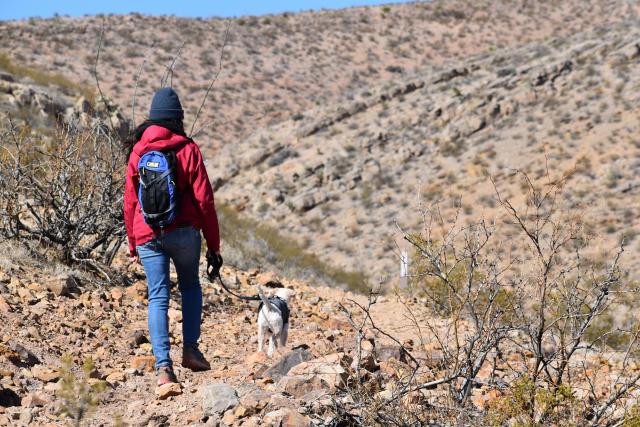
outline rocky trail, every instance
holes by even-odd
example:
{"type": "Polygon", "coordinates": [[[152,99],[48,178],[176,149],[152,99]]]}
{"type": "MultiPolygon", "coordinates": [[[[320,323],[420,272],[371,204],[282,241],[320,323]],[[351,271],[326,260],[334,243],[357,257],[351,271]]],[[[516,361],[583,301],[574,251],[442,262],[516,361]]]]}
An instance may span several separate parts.
{"type": "MultiPolygon", "coordinates": [[[[89,357],[96,365],[87,381],[92,385],[103,381],[106,387],[97,410],[83,425],[235,425],[305,425],[331,423],[331,415],[321,408],[331,406],[334,392],[347,386],[356,347],[355,334],[339,306],[354,307],[350,299],[366,305],[366,297],[328,288],[313,288],[296,281],[281,281],[272,273],[246,272],[224,267],[223,278],[244,295],[254,292],[253,284],[259,283],[265,288],[285,286],[294,290],[289,341],[286,349],[269,359],[265,353],[257,353],[257,303],[247,303],[232,299],[216,285],[209,284],[203,272],[204,311],[202,328],[201,349],[212,365],[211,372],[195,373],[180,367],[181,317],[178,292],[174,288],[169,313],[173,361],[183,390],[176,396],[173,388],[156,389],[156,379],[146,325],[146,283],[140,266],[129,266],[130,273],[140,279],[129,287],[96,287],[84,284],[73,275],[48,277],[17,268],[0,273],[0,311],[2,319],[0,349],[0,425],[64,425],[65,419],[60,416],[64,404],[57,397],[61,387],[61,356],[70,354],[78,366],[89,357]]],[[[363,365],[387,383],[407,361],[399,346],[374,331],[366,331],[363,365]]],[[[403,303],[384,296],[370,311],[380,322],[379,327],[410,343],[411,333],[403,328],[403,303]]]]}

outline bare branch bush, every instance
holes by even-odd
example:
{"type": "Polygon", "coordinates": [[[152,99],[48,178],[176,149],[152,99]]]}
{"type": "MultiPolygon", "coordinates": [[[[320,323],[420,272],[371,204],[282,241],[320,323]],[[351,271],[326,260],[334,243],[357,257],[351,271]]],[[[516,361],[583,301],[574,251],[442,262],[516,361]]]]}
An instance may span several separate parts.
{"type": "Polygon", "coordinates": [[[2,131],[4,144],[0,146],[0,237],[22,242],[31,253],[42,258],[57,258],[69,264],[81,264],[98,273],[110,282],[111,278],[107,270],[124,239],[122,204],[123,200],[124,153],[118,140],[99,121],[93,128],[81,130],[69,125],[60,125],[49,139],[34,135],[28,128],[16,128],[9,118],[2,131]]]}
{"type": "Polygon", "coordinates": [[[563,196],[568,177],[535,184],[524,172],[516,172],[523,182],[524,193],[517,198],[505,197],[492,179],[498,204],[503,208],[504,217],[492,223],[482,219],[471,224],[460,224],[456,215],[450,220],[444,218],[436,205],[423,210],[424,227],[421,233],[403,233],[414,249],[412,292],[423,299],[432,315],[425,321],[415,321],[415,329],[424,339],[416,349],[407,348],[391,336],[377,329],[369,307],[353,303],[350,309],[342,308],[356,335],[356,361],[363,360],[360,348],[368,330],[376,330],[401,346],[408,356],[406,375],[393,380],[392,393],[363,393],[363,374],[357,365],[352,375],[349,404],[342,403],[334,412],[337,418],[346,420],[343,414],[368,414],[367,422],[376,425],[422,425],[432,422],[460,425],[618,425],[638,418],[635,404],[640,384],[637,318],[632,314],[639,294],[620,266],[623,244],[603,258],[599,251],[602,242],[588,232],[585,209],[564,207],[563,196]],[[438,363],[430,363],[421,353],[438,355],[438,363]]]}

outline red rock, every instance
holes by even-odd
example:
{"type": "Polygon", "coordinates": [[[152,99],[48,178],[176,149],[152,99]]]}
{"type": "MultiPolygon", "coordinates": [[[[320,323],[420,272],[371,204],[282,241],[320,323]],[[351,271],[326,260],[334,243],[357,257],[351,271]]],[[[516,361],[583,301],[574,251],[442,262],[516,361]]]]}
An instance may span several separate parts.
{"type": "Polygon", "coordinates": [[[113,287],[110,293],[110,295],[112,300],[119,303],[122,301],[123,297],[123,293],[122,288],[118,287],[113,287]]]}
{"type": "Polygon", "coordinates": [[[69,295],[70,290],[67,278],[57,278],[49,281],[46,284],[47,289],[57,297],[69,295]]]}
{"type": "Polygon", "coordinates": [[[315,376],[319,378],[321,382],[326,383],[329,389],[332,390],[343,387],[348,377],[347,371],[339,364],[325,363],[316,359],[311,361],[302,363],[294,367],[290,370],[288,375],[293,376],[315,376]]]}
{"type": "Polygon", "coordinates": [[[156,396],[158,400],[164,400],[172,396],[176,396],[182,394],[182,389],[179,383],[169,383],[160,386],[156,388],[156,396]]]}
{"type": "Polygon", "coordinates": [[[135,369],[141,371],[153,372],[154,370],[155,359],[153,356],[143,355],[134,356],[130,363],[130,367],[135,369]]]}
{"type": "Polygon", "coordinates": [[[294,410],[289,408],[281,408],[277,410],[268,413],[263,417],[263,422],[265,426],[294,427],[306,427],[311,425],[311,421],[309,417],[305,416],[294,410]]]}
{"type": "Polygon", "coordinates": [[[107,375],[105,379],[107,383],[111,384],[112,385],[116,385],[119,383],[125,382],[126,380],[126,375],[124,372],[120,371],[114,371],[107,375]]]}
{"type": "Polygon", "coordinates": [[[32,392],[22,399],[21,405],[24,407],[28,407],[43,406],[50,402],[50,398],[48,395],[38,392],[32,392]]]}
{"type": "Polygon", "coordinates": [[[4,297],[0,296],[0,312],[5,313],[5,314],[11,312],[11,308],[4,297]]]}
{"type": "Polygon", "coordinates": [[[277,389],[299,399],[303,396],[315,390],[325,388],[326,385],[321,382],[320,378],[312,375],[296,375],[294,376],[285,376],[280,379],[277,384],[277,389]]]}
{"type": "Polygon", "coordinates": [[[236,416],[235,416],[233,411],[228,411],[223,416],[221,421],[222,421],[221,425],[232,425],[234,424],[236,420],[236,416]]]}
{"type": "Polygon", "coordinates": [[[31,368],[31,372],[34,377],[44,382],[49,382],[56,381],[60,378],[61,374],[59,370],[49,368],[45,366],[41,365],[36,365],[31,368]]]}
{"type": "Polygon", "coordinates": [[[127,300],[132,301],[137,301],[142,302],[146,299],[147,293],[147,286],[145,281],[138,281],[131,286],[127,287],[124,292],[127,300]]]}
{"type": "Polygon", "coordinates": [[[256,389],[247,393],[240,398],[240,405],[247,409],[247,414],[244,416],[249,416],[261,411],[269,404],[271,397],[273,393],[268,392],[260,389],[256,389]]]}
{"type": "Polygon", "coordinates": [[[251,354],[245,358],[245,364],[249,365],[262,364],[267,363],[269,359],[265,352],[256,352],[251,354]]]}

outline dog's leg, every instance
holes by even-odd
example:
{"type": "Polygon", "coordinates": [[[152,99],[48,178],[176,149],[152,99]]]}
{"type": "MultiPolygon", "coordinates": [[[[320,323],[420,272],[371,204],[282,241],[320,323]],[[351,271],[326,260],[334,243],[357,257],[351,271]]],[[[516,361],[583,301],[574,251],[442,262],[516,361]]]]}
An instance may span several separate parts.
{"type": "Polygon", "coordinates": [[[288,337],[289,324],[285,323],[283,326],[280,336],[280,345],[283,349],[285,348],[287,343],[288,337]]]}
{"type": "Polygon", "coordinates": [[[268,355],[270,358],[273,354],[275,350],[275,341],[274,336],[272,333],[269,338],[269,344],[268,355]]]}
{"type": "Polygon", "coordinates": [[[261,327],[259,327],[258,330],[258,352],[263,352],[264,342],[264,329],[261,327]]]}
{"type": "Polygon", "coordinates": [[[277,352],[278,356],[282,356],[283,352],[282,351],[282,347],[280,346],[280,342],[282,331],[278,335],[274,335],[274,343],[275,351],[277,352]]]}

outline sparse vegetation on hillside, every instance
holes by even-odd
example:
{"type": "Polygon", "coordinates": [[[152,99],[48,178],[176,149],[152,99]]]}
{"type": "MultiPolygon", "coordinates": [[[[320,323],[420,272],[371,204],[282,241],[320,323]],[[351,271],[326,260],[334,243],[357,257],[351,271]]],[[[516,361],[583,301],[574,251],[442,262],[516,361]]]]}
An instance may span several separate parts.
{"type": "Polygon", "coordinates": [[[22,77],[26,77],[32,80],[36,85],[50,86],[54,86],[63,90],[70,95],[74,95],[78,93],[82,94],[89,102],[94,103],[95,99],[95,92],[90,86],[73,81],[62,73],[50,73],[39,69],[17,64],[5,53],[0,52],[0,69],[17,76],[22,77]]]}
{"type": "Polygon", "coordinates": [[[252,219],[237,212],[232,208],[218,202],[217,209],[220,216],[222,238],[225,244],[225,251],[231,264],[243,269],[256,268],[279,271],[287,277],[298,277],[302,279],[316,281],[320,284],[344,286],[353,291],[364,291],[369,287],[367,276],[362,272],[350,272],[332,265],[330,260],[324,260],[311,252],[301,244],[290,238],[285,237],[275,228],[252,219]]]}
{"type": "MultiPolygon", "coordinates": [[[[0,22],[0,107],[14,122],[0,131],[0,425],[65,423],[111,424],[118,413],[131,425],[413,425],[639,426],[640,362],[638,305],[640,170],[639,115],[640,55],[637,4],[623,0],[540,2],[438,0],[428,2],[224,20],[132,15],[0,22]],[[215,185],[222,234],[223,276],[243,295],[282,286],[292,289],[289,345],[272,360],[255,352],[256,307],[202,281],[203,309],[200,349],[211,362],[211,371],[194,373],[174,364],[184,392],[154,392],[153,358],[147,330],[148,294],[142,267],[130,261],[123,244],[121,201],[124,158],[105,128],[106,113],[113,129],[129,130],[116,104],[129,106],[136,89],[136,120],[146,115],[146,104],[163,74],[182,96],[188,128],[214,71],[224,62],[219,82],[202,112],[202,133],[197,136],[215,185]],[[408,287],[395,287],[399,252],[410,250],[408,287]],[[99,87],[112,97],[94,105],[76,96],[94,97],[83,85],[99,78],[99,87]],[[229,391],[223,410],[212,409],[222,394],[203,391],[213,384],[229,391]],[[228,25],[230,38],[222,57],[216,56],[228,25]],[[381,293],[361,294],[381,277],[381,293]],[[71,364],[90,360],[83,373],[71,364]]],[[[176,272],[170,268],[169,335],[174,360],[184,345],[176,272]]]]}
{"type": "MultiPolygon", "coordinates": [[[[574,174],[567,197],[581,203],[594,205],[594,215],[600,215],[598,228],[610,236],[607,241],[613,243],[623,230],[635,228],[635,221],[628,219],[621,204],[609,202],[630,191],[633,207],[637,202],[637,187],[630,171],[638,169],[633,160],[638,154],[634,135],[640,131],[640,124],[628,104],[638,105],[633,91],[616,91],[618,85],[638,85],[637,75],[628,70],[638,65],[637,30],[633,25],[621,24],[603,34],[591,31],[510,49],[505,48],[440,67],[429,67],[376,86],[337,105],[327,105],[305,113],[297,120],[289,120],[258,132],[240,143],[226,146],[212,160],[212,169],[222,183],[217,196],[259,219],[281,227],[283,236],[310,236],[310,249],[320,256],[336,258],[348,268],[365,263],[371,276],[394,278],[397,274],[397,261],[384,248],[387,237],[395,232],[397,222],[417,226],[418,217],[410,215],[418,206],[459,195],[462,221],[472,222],[480,215],[490,218],[497,213],[491,186],[480,180],[487,173],[508,179],[508,194],[520,194],[525,188],[508,173],[519,168],[537,179],[544,175],[546,158],[561,171],[579,167],[580,173],[574,174]],[[319,209],[329,227],[319,227],[314,221],[319,209]],[[244,193],[248,187],[265,197],[250,197],[244,193]]],[[[630,259],[640,260],[640,253],[633,244],[627,248],[630,259]]],[[[450,216],[457,206],[446,204],[441,208],[450,216]]]]}

